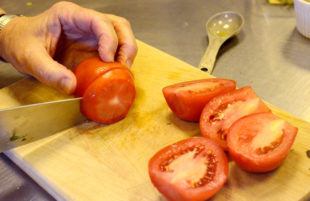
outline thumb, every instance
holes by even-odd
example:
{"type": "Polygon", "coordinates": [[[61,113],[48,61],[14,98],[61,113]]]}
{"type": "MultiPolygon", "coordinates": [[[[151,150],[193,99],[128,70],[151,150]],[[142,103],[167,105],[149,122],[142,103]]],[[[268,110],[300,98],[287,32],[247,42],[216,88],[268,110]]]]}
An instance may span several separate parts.
{"type": "Polygon", "coordinates": [[[45,49],[42,50],[34,51],[34,53],[30,54],[26,60],[27,61],[27,66],[25,70],[26,72],[34,77],[41,82],[60,91],[65,93],[70,94],[74,92],[76,87],[76,78],[72,71],[71,71],[64,66],[52,59],[45,49]]]}

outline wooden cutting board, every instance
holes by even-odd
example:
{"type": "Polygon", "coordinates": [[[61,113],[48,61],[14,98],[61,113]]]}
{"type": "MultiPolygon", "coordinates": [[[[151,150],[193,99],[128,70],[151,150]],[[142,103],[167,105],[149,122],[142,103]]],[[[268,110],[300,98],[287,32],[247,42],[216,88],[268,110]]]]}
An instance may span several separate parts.
{"type": "MultiPolygon", "coordinates": [[[[138,40],[139,52],[132,69],[135,76],[137,95],[134,105],[126,118],[121,121],[111,125],[101,125],[90,121],[37,142],[6,152],[6,155],[10,158],[33,178],[45,189],[58,200],[103,201],[161,201],[166,200],[152,185],[149,178],[147,167],[148,161],[153,154],[165,146],[185,138],[200,135],[198,124],[182,121],[172,114],[165,101],[161,91],[163,87],[177,82],[212,77],[207,74],[138,40]]],[[[253,174],[243,171],[231,160],[230,165],[230,173],[228,181],[225,185],[211,200],[250,201],[254,200],[265,201],[277,200],[285,201],[308,200],[310,196],[310,124],[294,117],[279,109],[269,105],[274,113],[299,128],[299,132],[291,151],[283,164],[275,171],[264,174],[253,174]]],[[[26,79],[0,90],[0,108],[6,108],[26,104],[61,99],[67,97],[30,79],[26,79]]]]}

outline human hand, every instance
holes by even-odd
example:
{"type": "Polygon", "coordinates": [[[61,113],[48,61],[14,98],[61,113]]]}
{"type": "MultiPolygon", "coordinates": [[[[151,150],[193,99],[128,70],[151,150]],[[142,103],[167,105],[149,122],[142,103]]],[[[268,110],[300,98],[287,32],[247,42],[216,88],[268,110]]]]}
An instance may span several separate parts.
{"type": "Polygon", "coordinates": [[[76,79],[71,70],[84,59],[98,54],[103,61],[107,62],[111,62],[115,60],[130,67],[137,53],[137,45],[129,23],[126,19],[112,15],[100,13],[90,9],[83,8],[75,4],[68,2],[59,2],[38,16],[30,17],[20,17],[12,19],[4,28],[0,33],[0,56],[13,65],[20,72],[31,75],[43,83],[69,94],[74,92],[76,85],[76,79]]]}

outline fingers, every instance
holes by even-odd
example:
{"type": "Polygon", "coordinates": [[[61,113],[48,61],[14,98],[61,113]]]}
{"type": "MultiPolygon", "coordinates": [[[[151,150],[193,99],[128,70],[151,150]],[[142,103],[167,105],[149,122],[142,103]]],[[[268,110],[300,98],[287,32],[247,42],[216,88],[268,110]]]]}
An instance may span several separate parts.
{"type": "Polygon", "coordinates": [[[118,44],[118,38],[113,25],[109,19],[103,14],[90,9],[84,8],[70,2],[58,2],[51,8],[50,12],[56,15],[67,38],[67,39],[85,44],[85,45],[98,47],[99,55],[103,61],[108,62],[113,62],[117,50],[118,44]],[[92,43],[93,39],[91,38],[95,38],[95,44],[92,43]]]}
{"type": "Polygon", "coordinates": [[[44,49],[37,48],[37,50],[32,50],[29,52],[26,64],[27,65],[27,69],[25,73],[30,74],[41,82],[58,90],[68,94],[72,94],[75,90],[76,86],[76,79],[73,73],[68,69],[64,66],[53,60],[44,49]]]}
{"type": "Polygon", "coordinates": [[[137,53],[137,46],[136,41],[129,22],[126,19],[112,15],[107,15],[99,13],[94,11],[93,14],[88,16],[91,23],[91,29],[98,39],[98,49],[99,55],[103,61],[108,62],[112,62],[116,58],[119,62],[124,64],[130,67],[137,53]]]}
{"type": "Polygon", "coordinates": [[[117,60],[121,63],[125,64],[129,67],[130,67],[137,53],[137,46],[136,41],[129,22],[125,19],[124,18],[113,15],[107,15],[108,17],[111,21],[114,26],[114,28],[118,37],[119,43],[119,49],[117,54],[117,60]]]}
{"type": "Polygon", "coordinates": [[[137,46],[134,35],[131,28],[130,23],[125,19],[121,17],[101,13],[90,9],[84,8],[72,3],[68,2],[62,2],[55,4],[54,8],[57,10],[58,16],[65,32],[68,37],[74,40],[92,36],[86,34],[95,35],[98,41],[98,49],[99,55],[103,61],[107,62],[111,62],[115,59],[120,62],[129,66],[130,66],[134,59],[137,53],[137,46]],[[69,7],[72,9],[67,9],[69,7]]]}
{"type": "Polygon", "coordinates": [[[98,49],[99,55],[102,60],[106,62],[113,62],[117,51],[118,43],[118,38],[113,26],[113,24],[109,21],[105,20],[98,16],[96,16],[96,17],[92,19],[92,30],[96,36],[98,40],[98,49]]]}
{"type": "Polygon", "coordinates": [[[65,93],[73,93],[76,87],[76,79],[73,73],[65,67],[52,59],[48,52],[53,52],[49,47],[53,46],[51,41],[56,41],[55,36],[50,34],[45,27],[45,20],[44,16],[30,18],[24,17],[16,18],[10,21],[2,31],[3,36],[1,42],[3,53],[4,58],[14,66],[19,71],[31,75],[46,85],[53,87],[65,93]]]}

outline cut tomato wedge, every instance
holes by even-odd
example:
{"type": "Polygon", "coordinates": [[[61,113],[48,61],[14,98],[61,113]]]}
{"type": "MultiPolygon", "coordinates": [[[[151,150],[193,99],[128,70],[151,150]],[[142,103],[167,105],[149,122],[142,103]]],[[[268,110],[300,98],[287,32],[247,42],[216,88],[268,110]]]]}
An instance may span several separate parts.
{"type": "Polygon", "coordinates": [[[286,157],[288,154],[296,136],[298,129],[271,113],[261,113],[247,116],[240,119],[233,124],[230,129],[227,138],[228,149],[231,157],[241,168],[250,172],[265,172],[270,171],[278,167],[286,157]]]}
{"type": "Polygon", "coordinates": [[[202,137],[193,137],[176,143],[166,147],[161,150],[152,157],[149,162],[149,174],[152,182],[157,189],[167,198],[171,201],[204,201],[212,197],[215,193],[219,191],[226,181],[228,176],[228,161],[225,153],[216,143],[209,139],[202,137]]]}
{"type": "Polygon", "coordinates": [[[199,124],[202,135],[211,139],[218,143],[224,150],[227,150],[227,146],[226,139],[228,131],[230,127],[235,121],[244,116],[255,113],[270,112],[270,110],[256,94],[251,87],[244,87],[215,97],[208,103],[206,105],[203,110],[201,115],[199,124]]]}
{"type": "Polygon", "coordinates": [[[232,80],[215,78],[210,78],[212,79],[207,79],[191,81],[179,83],[163,88],[163,93],[167,103],[173,112],[180,118],[184,120],[191,121],[199,121],[202,110],[205,105],[214,97],[221,94],[234,90],[236,87],[236,82],[232,80]]]}

